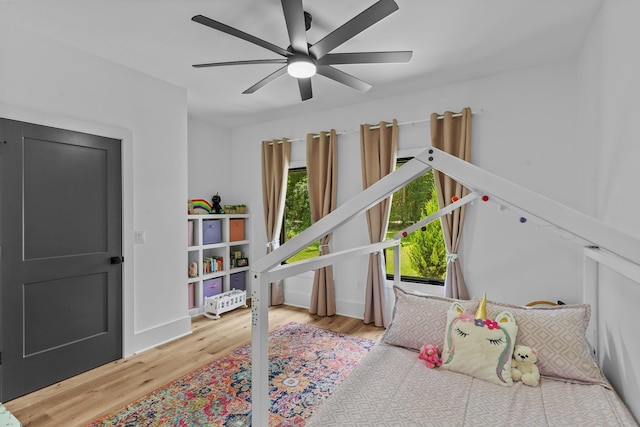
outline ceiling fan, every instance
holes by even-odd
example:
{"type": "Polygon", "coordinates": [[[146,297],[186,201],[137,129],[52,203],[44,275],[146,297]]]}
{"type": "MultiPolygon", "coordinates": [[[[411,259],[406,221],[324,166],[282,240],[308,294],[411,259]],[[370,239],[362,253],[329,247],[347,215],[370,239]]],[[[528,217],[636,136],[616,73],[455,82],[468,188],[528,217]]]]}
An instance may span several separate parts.
{"type": "Polygon", "coordinates": [[[282,56],[282,58],[195,64],[195,68],[253,64],[286,64],[244,91],[243,95],[253,93],[283,75],[288,74],[297,79],[302,100],[312,99],[311,77],[317,73],[360,91],[367,91],[371,85],[332,66],[333,65],[379,63],[407,63],[412,55],[412,51],[361,52],[351,53],[329,53],[334,49],[397,10],[398,6],[394,0],[380,0],[314,44],[308,44],[306,32],[310,27],[312,16],[303,10],[302,0],[281,0],[290,43],[289,47],[285,49],[222,23],[201,15],[193,16],[193,21],[255,44],[282,56]]]}

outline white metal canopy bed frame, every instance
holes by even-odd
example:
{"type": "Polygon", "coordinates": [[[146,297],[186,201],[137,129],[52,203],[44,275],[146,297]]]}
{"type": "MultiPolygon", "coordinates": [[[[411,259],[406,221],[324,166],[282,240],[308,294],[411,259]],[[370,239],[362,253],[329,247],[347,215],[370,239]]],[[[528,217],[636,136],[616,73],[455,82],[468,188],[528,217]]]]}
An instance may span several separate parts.
{"type": "MultiPolygon", "coordinates": [[[[441,171],[467,188],[469,194],[405,230],[409,233],[482,195],[500,203],[514,208],[543,221],[586,242],[590,246],[585,249],[585,279],[584,302],[592,304],[592,319],[589,337],[593,346],[597,349],[597,311],[595,306],[597,294],[597,264],[602,263],[640,283],[640,241],[606,225],[591,217],[497,176],[435,148],[428,148],[410,161],[357,195],[283,245],[254,263],[251,269],[252,293],[252,423],[256,426],[267,426],[269,406],[268,385],[268,284],[272,282],[339,262],[349,258],[375,252],[391,246],[399,246],[402,231],[391,240],[341,251],[312,259],[290,264],[282,265],[283,261],[363,212],[431,169],[441,171]]],[[[399,250],[394,250],[396,258],[394,277],[399,281],[399,250]]]]}

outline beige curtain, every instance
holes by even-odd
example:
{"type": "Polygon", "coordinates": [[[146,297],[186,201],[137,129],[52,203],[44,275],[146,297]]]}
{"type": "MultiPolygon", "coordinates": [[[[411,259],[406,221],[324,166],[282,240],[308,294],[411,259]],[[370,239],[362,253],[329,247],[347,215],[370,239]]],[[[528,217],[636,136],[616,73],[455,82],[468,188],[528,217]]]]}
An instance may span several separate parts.
{"type": "MultiPolygon", "coordinates": [[[[336,207],[337,193],[337,138],[336,133],[333,129],[329,132],[321,132],[317,138],[312,134],[308,134],[306,139],[307,147],[306,152],[309,198],[312,220],[315,222],[333,211],[336,207]]],[[[336,312],[333,272],[333,266],[329,266],[315,270],[313,286],[309,310],[310,313],[322,316],[333,316],[336,312]]],[[[328,234],[320,238],[319,257],[329,253],[329,242],[332,235],[328,234]]]]}
{"type": "MultiPolygon", "coordinates": [[[[262,173],[263,205],[267,239],[267,254],[279,247],[279,240],[284,212],[291,144],[287,139],[262,142],[262,173]]],[[[270,305],[284,304],[284,297],[283,280],[270,284],[270,305]]]]}
{"type": "MultiPolygon", "coordinates": [[[[360,125],[361,141],[361,153],[363,189],[367,188],[394,170],[396,163],[396,154],[398,138],[398,126],[395,118],[392,123],[380,122],[378,126],[366,125],[360,125]]],[[[365,302],[364,323],[368,324],[373,322],[377,326],[388,327],[388,322],[386,310],[386,275],[384,269],[384,260],[382,252],[369,254],[369,262],[366,287],[365,302]]],[[[388,226],[392,196],[387,198],[369,209],[366,213],[370,242],[375,243],[385,240],[388,226]]]]}
{"type": "MultiPolygon", "coordinates": [[[[431,130],[432,146],[466,161],[470,161],[471,145],[471,121],[472,113],[470,108],[464,108],[461,114],[446,112],[443,119],[438,119],[438,114],[432,113],[430,126],[431,130]]],[[[450,298],[469,299],[468,293],[464,279],[458,253],[458,249],[464,223],[466,207],[462,206],[451,213],[442,217],[441,221],[447,253],[447,272],[445,282],[445,296],[450,298]]],[[[460,198],[467,194],[466,188],[441,172],[434,171],[435,182],[439,205],[440,209],[451,203],[454,196],[460,198]]]]}

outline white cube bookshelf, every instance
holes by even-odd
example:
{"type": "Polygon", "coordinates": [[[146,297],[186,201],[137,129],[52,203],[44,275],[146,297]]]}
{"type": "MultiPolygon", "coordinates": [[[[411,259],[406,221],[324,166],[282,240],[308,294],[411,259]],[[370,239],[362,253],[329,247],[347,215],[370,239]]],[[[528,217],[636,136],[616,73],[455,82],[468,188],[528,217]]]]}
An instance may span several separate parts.
{"type": "Polygon", "coordinates": [[[210,214],[206,215],[187,215],[189,237],[187,246],[188,256],[188,263],[185,267],[185,290],[189,295],[189,313],[192,317],[204,313],[206,292],[214,289],[221,293],[231,291],[232,277],[235,283],[239,282],[237,273],[243,273],[244,277],[245,290],[250,294],[248,272],[250,268],[251,259],[241,257],[242,261],[232,260],[232,256],[245,253],[248,258],[251,252],[251,244],[249,239],[251,235],[251,218],[249,214],[210,214]],[[197,266],[195,277],[189,277],[189,266],[195,262],[197,266]],[[214,228],[215,224],[219,224],[219,229],[210,234],[210,228],[214,228]],[[207,268],[211,264],[217,264],[216,268],[207,268]],[[220,236],[219,241],[215,238],[219,230],[220,236]],[[204,237],[210,237],[209,242],[204,237]],[[243,228],[239,227],[243,222],[243,228]]]}

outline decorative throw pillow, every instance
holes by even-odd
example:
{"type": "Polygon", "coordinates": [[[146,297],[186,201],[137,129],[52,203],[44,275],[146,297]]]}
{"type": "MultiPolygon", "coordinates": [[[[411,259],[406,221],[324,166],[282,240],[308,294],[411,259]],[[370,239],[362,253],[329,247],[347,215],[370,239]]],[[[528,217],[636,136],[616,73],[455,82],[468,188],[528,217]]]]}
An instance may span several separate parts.
{"type": "Polygon", "coordinates": [[[487,318],[484,309],[485,299],[483,299],[475,315],[466,311],[459,303],[453,303],[447,315],[447,323],[445,337],[442,368],[461,373],[504,386],[512,386],[511,366],[512,356],[518,331],[518,326],[514,317],[510,312],[505,311],[496,316],[494,320],[487,318]]]}
{"type": "Polygon", "coordinates": [[[459,300],[429,295],[418,295],[407,292],[398,287],[394,287],[396,300],[393,313],[392,320],[383,338],[385,343],[419,351],[425,344],[436,344],[440,353],[443,348],[443,334],[447,320],[447,312],[453,302],[457,302],[467,310],[474,312],[478,305],[478,301],[459,300]]]}
{"type": "Polygon", "coordinates": [[[577,383],[599,384],[610,387],[600,370],[586,338],[586,330],[590,317],[590,306],[586,304],[530,308],[489,301],[487,305],[487,313],[489,317],[506,309],[512,312],[516,319],[519,328],[516,345],[524,345],[537,349],[537,363],[541,376],[549,377],[577,383]]]}

